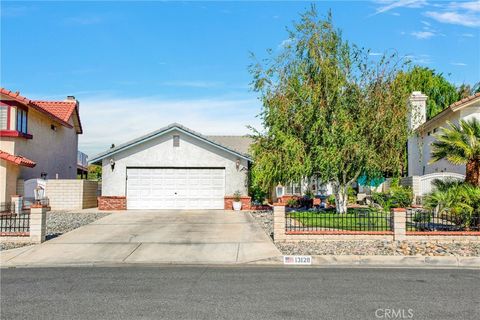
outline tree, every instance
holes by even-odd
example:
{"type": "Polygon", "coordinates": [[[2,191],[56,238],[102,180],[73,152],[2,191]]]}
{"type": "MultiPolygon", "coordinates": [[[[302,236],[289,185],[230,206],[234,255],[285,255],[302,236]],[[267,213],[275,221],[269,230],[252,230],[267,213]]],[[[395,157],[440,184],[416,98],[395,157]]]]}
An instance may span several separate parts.
{"type": "Polygon", "coordinates": [[[251,66],[250,70],[253,76],[253,89],[259,93],[263,106],[260,116],[265,130],[261,131],[254,130],[253,135],[255,140],[252,149],[254,159],[253,174],[254,183],[266,189],[276,184],[302,180],[317,176],[323,181],[332,183],[335,195],[337,212],[347,213],[347,189],[361,174],[370,177],[379,177],[385,172],[397,172],[402,163],[407,135],[406,122],[408,93],[406,89],[405,78],[397,78],[398,70],[403,66],[396,54],[384,57],[374,64],[367,51],[350,44],[342,39],[341,32],[333,27],[331,12],[323,19],[318,16],[315,6],[302,15],[300,20],[289,33],[289,42],[278,55],[270,49],[268,58],[251,66]]]}
{"type": "Polygon", "coordinates": [[[88,166],[88,180],[99,180],[101,179],[102,171],[102,166],[92,164],[88,166]]]}
{"type": "Polygon", "coordinates": [[[409,92],[420,91],[428,96],[427,105],[427,120],[432,118],[446,108],[451,104],[459,100],[459,92],[457,92],[457,88],[444,77],[442,73],[438,74],[434,70],[425,67],[415,66],[408,71],[399,73],[399,77],[403,78],[409,92]]]}
{"type": "Polygon", "coordinates": [[[449,122],[449,128],[443,128],[435,137],[437,140],[432,143],[432,158],[431,162],[435,162],[440,160],[445,159],[455,165],[466,164],[466,182],[474,186],[480,187],[480,121],[475,118],[468,120],[461,120],[459,125],[453,124],[449,122]]]}

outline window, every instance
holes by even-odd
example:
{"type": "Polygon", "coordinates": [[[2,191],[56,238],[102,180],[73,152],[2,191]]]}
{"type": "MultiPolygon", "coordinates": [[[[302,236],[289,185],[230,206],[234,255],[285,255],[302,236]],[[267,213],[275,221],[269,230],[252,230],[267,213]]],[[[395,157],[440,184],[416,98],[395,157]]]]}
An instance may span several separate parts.
{"type": "Polygon", "coordinates": [[[17,120],[16,129],[17,131],[22,133],[27,134],[27,111],[19,108],[17,108],[17,120]]]}
{"type": "Polygon", "coordinates": [[[180,136],[178,135],[174,135],[173,138],[173,147],[179,147],[180,141],[180,136]]]}
{"type": "Polygon", "coordinates": [[[0,106],[0,130],[6,130],[8,129],[7,124],[8,126],[8,106],[0,106]]]}

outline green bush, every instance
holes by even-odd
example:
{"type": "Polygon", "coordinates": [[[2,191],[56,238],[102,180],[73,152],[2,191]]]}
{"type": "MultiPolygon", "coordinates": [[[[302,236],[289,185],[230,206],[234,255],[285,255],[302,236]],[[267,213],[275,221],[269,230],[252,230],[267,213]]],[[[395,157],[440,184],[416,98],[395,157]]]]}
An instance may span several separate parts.
{"type": "Polygon", "coordinates": [[[372,194],[372,201],[376,203],[382,207],[386,211],[396,207],[403,207],[401,208],[407,207],[411,205],[413,200],[413,193],[411,188],[400,186],[395,184],[391,186],[390,191],[383,193],[381,192],[372,194]]]}
{"type": "Polygon", "coordinates": [[[298,205],[298,200],[296,199],[288,199],[287,202],[287,206],[290,207],[297,207],[298,205]]]}
{"type": "Polygon", "coordinates": [[[335,197],[334,195],[330,195],[327,200],[327,203],[330,205],[335,205],[335,197]]]}
{"type": "Polygon", "coordinates": [[[252,202],[258,204],[263,204],[265,200],[267,197],[267,192],[263,191],[260,187],[254,185],[250,187],[250,195],[252,199],[252,202]]]}
{"type": "Polygon", "coordinates": [[[418,212],[414,214],[413,219],[414,222],[419,223],[426,223],[430,222],[432,218],[432,214],[430,212],[422,211],[423,212],[418,212]]]}
{"type": "Polygon", "coordinates": [[[348,203],[351,204],[355,204],[357,200],[357,194],[356,190],[349,186],[347,190],[348,199],[348,203]]]}

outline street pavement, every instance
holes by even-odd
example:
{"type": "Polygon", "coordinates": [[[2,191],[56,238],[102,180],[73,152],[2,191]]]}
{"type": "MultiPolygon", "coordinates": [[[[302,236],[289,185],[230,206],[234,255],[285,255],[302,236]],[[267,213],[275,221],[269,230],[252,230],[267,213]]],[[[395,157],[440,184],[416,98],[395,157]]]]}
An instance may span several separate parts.
{"type": "Polygon", "coordinates": [[[1,319],[329,319],[466,319],[480,319],[480,274],[479,270],[457,269],[379,269],[249,266],[144,266],[136,265],[127,267],[19,268],[1,269],[1,319]]]}

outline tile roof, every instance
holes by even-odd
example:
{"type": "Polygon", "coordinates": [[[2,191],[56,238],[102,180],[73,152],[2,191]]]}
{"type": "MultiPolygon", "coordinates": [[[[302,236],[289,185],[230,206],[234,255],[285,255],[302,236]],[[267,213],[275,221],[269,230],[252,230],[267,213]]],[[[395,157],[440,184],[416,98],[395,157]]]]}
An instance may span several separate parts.
{"type": "Polygon", "coordinates": [[[76,101],[31,101],[33,103],[41,108],[47,112],[66,122],[68,122],[70,118],[76,107],[76,101]]]}
{"type": "Polygon", "coordinates": [[[480,92],[475,94],[460,100],[454,103],[449,106],[451,108],[457,107],[463,104],[471,101],[475,99],[480,97],[480,92]]]}
{"type": "Polygon", "coordinates": [[[243,154],[250,154],[250,146],[253,142],[253,138],[249,136],[243,135],[245,136],[236,136],[230,135],[232,136],[205,136],[212,141],[236,151],[243,154]]]}
{"type": "Polygon", "coordinates": [[[68,101],[39,101],[41,100],[34,101],[20,95],[19,92],[13,92],[4,88],[0,88],[0,93],[7,96],[12,99],[36,110],[46,115],[60,123],[65,127],[72,128],[72,126],[69,122],[70,118],[76,109],[77,112],[78,124],[77,132],[82,134],[82,129],[79,115],[76,100],[68,101]]]}
{"type": "Polygon", "coordinates": [[[0,150],[0,159],[1,159],[12,162],[14,164],[28,167],[33,168],[36,164],[35,162],[22,156],[18,156],[12,155],[9,153],[0,150]]]}
{"type": "Polygon", "coordinates": [[[480,93],[476,93],[476,94],[470,96],[453,103],[439,113],[435,116],[424,123],[415,130],[418,131],[422,131],[429,127],[432,124],[442,119],[453,112],[455,112],[464,105],[477,99],[480,99],[480,93]]]}

